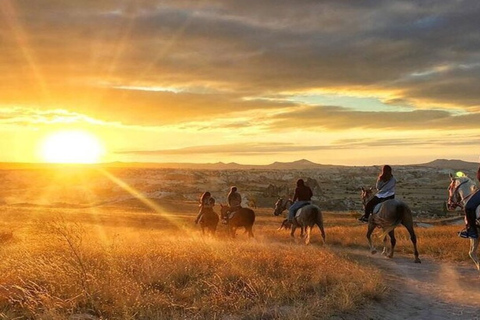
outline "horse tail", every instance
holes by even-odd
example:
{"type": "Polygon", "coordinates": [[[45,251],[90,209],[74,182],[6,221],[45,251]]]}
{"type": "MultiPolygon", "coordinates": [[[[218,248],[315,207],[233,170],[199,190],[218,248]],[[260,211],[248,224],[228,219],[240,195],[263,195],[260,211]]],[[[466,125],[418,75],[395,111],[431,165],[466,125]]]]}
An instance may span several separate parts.
{"type": "Polygon", "coordinates": [[[384,238],[387,234],[393,230],[402,223],[404,217],[405,211],[410,211],[409,207],[407,206],[403,203],[398,203],[395,209],[396,211],[396,217],[395,221],[388,226],[384,228],[383,232],[380,234],[379,238],[384,238]]]}

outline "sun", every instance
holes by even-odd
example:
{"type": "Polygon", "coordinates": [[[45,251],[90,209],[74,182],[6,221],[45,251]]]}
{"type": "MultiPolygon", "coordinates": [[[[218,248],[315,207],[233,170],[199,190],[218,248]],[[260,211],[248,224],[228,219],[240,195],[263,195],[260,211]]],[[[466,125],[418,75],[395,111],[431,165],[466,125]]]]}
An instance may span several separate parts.
{"type": "Polygon", "coordinates": [[[41,156],[45,162],[54,163],[97,163],[105,151],[99,139],[92,134],[85,131],[58,131],[46,137],[41,147],[41,156]]]}

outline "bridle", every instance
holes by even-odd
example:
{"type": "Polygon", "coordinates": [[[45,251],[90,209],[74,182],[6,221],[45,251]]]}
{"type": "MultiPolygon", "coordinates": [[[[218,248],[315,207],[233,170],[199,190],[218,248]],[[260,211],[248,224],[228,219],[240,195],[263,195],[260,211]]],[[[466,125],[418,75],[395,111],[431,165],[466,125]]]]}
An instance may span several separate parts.
{"type": "Polygon", "coordinates": [[[369,201],[373,198],[373,190],[369,189],[366,189],[362,188],[361,198],[363,206],[365,206],[368,202],[369,201]]]}
{"type": "Polygon", "coordinates": [[[283,211],[287,209],[287,205],[289,201],[292,201],[289,199],[285,200],[285,202],[283,202],[283,199],[280,199],[276,202],[275,207],[274,214],[275,216],[279,216],[283,211]]]}
{"type": "Polygon", "coordinates": [[[447,203],[447,208],[453,210],[457,207],[464,209],[464,203],[466,203],[469,197],[473,195],[476,191],[476,189],[472,192],[462,198],[462,197],[459,192],[459,188],[463,185],[470,181],[471,180],[466,180],[461,182],[456,186],[455,186],[457,179],[453,179],[448,189],[449,191],[449,197],[447,203]],[[454,187],[456,188],[452,191],[453,186],[454,187]]]}

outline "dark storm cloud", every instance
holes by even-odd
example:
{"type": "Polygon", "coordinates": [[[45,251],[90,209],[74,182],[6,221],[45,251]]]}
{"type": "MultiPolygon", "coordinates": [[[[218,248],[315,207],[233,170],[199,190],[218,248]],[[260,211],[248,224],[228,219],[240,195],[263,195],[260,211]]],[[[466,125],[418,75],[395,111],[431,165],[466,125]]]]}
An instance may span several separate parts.
{"type": "MultiPolygon", "coordinates": [[[[0,36],[2,47],[0,70],[5,77],[0,84],[0,103],[33,104],[47,108],[54,102],[73,112],[80,112],[107,120],[146,124],[179,123],[204,114],[221,115],[237,109],[275,107],[275,103],[245,102],[242,97],[315,88],[362,88],[370,90],[391,90],[397,92],[397,99],[408,102],[422,100],[433,104],[453,104],[474,111],[479,107],[480,53],[480,18],[480,4],[476,1],[285,1],[103,1],[23,1],[5,1],[1,11],[0,36]],[[173,95],[155,92],[130,92],[126,94],[107,87],[114,86],[166,86],[214,89],[216,94],[182,91],[173,95]]],[[[325,119],[324,127],[339,128],[355,126],[361,121],[365,127],[392,127],[401,129],[429,125],[438,129],[453,119],[451,115],[437,111],[419,111],[415,113],[376,114],[323,109],[307,109],[314,114],[294,113],[282,116],[305,117],[308,125],[317,114],[325,119]],[[370,121],[377,116],[383,121],[370,121]]]]}

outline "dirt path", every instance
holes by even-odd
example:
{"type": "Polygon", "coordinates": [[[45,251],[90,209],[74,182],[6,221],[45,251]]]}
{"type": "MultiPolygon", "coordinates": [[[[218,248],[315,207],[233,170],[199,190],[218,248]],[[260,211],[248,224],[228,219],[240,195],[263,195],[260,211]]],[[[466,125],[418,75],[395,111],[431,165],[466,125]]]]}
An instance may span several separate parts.
{"type": "Polygon", "coordinates": [[[389,290],[386,296],[380,301],[367,304],[362,308],[351,314],[338,315],[332,318],[349,320],[354,319],[369,319],[376,320],[390,319],[480,319],[480,274],[475,268],[473,263],[450,263],[435,261],[427,257],[420,257],[423,263],[419,264],[413,263],[413,256],[406,256],[398,255],[391,259],[387,259],[380,254],[372,255],[362,250],[346,250],[347,254],[359,260],[367,259],[376,266],[384,273],[389,290]]]}

